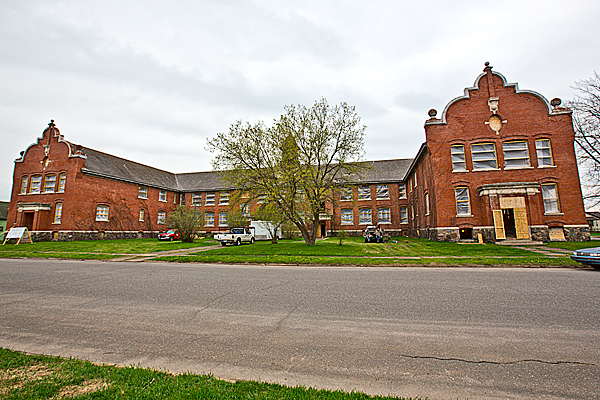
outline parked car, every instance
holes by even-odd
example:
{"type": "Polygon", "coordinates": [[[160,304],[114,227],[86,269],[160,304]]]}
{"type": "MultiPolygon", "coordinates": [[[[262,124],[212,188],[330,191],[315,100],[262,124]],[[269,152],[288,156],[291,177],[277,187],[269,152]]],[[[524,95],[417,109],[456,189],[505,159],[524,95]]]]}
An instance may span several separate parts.
{"type": "Polygon", "coordinates": [[[363,237],[365,238],[365,243],[387,243],[390,239],[390,235],[386,234],[381,228],[374,226],[367,226],[363,233],[363,237]]]}
{"type": "Polygon", "coordinates": [[[583,264],[591,266],[595,268],[600,269],[600,247],[596,247],[594,248],[589,248],[577,250],[572,253],[571,258],[572,259],[583,264]]]}
{"type": "Polygon", "coordinates": [[[241,227],[237,228],[232,228],[226,233],[220,233],[215,235],[214,238],[221,243],[222,246],[229,244],[241,245],[243,243],[248,243],[253,244],[255,240],[254,228],[250,227],[241,227]]]}
{"type": "Polygon", "coordinates": [[[180,240],[180,232],[176,229],[170,229],[165,232],[159,233],[158,236],[158,240],[168,240],[166,241],[180,240]]]}

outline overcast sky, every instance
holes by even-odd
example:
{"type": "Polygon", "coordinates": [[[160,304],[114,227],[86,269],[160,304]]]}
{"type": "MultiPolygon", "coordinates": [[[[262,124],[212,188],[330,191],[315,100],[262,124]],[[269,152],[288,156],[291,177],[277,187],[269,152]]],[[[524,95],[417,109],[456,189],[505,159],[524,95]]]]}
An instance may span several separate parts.
{"type": "Polygon", "coordinates": [[[209,171],[212,154],[205,151],[206,141],[237,120],[270,122],[282,113],[285,104],[311,105],[323,96],[331,103],[346,102],[355,106],[366,127],[366,159],[412,158],[424,140],[423,124],[431,107],[441,112],[446,103],[472,85],[487,61],[510,82],[518,82],[520,88],[538,91],[547,98],[573,98],[572,84],[600,70],[600,1],[547,1],[378,1],[330,0],[275,1],[267,0],[127,1],[60,1],[0,0],[0,201],[10,197],[14,159],[39,137],[52,118],[66,140],[171,172],[209,171]]]}

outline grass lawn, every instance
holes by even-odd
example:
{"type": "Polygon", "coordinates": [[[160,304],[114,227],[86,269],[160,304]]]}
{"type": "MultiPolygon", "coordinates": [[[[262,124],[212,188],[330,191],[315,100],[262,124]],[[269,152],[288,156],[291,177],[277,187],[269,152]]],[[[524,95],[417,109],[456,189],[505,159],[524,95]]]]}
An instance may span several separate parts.
{"type": "Polygon", "coordinates": [[[174,375],[167,372],[133,367],[122,367],[103,365],[97,365],[87,361],[38,355],[31,355],[0,348],[0,398],[25,400],[30,399],[161,399],[265,399],[334,399],[338,400],[381,399],[403,399],[399,397],[368,396],[363,393],[321,390],[302,387],[287,387],[279,385],[248,381],[231,382],[217,379],[211,376],[187,374],[174,375]]]}
{"type": "MultiPolygon", "coordinates": [[[[537,266],[556,265],[573,266],[578,264],[563,255],[549,256],[511,247],[492,244],[465,244],[429,241],[425,239],[407,238],[394,238],[394,242],[382,244],[364,242],[362,238],[344,238],[343,245],[339,247],[339,239],[333,238],[318,240],[315,246],[306,246],[301,239],[283,240],[274,245],[267,241],[257,242],[253,245],[231,246],[220,246],[200,252],[194,251],[188,254],[156,256],[155,261],[221,263],[239,263],[321,265],[356,265],[360,266],[391,265],[429,265],[433,266],[452,265],[524,265],[537,266]]],[[[0,257],[21,257],[83,259],[98,259],[103,260],[130,255],[165,252],[164,251],[208,246],[218,244],[212,239],[199,239],[189,244],[179,242],[160,242],[155,239],[131,239],[125,240],[76,241],[72,242],[42,242],[30,244],[0,246],[0,257]]],[[[554,242],[546,246],[570,249],[590,247],[590,242],[554,242]]]]}
{"type": "Polygon", "coordinates": [[[22,244],[16,245],[7,243],[6,245],[0,247],[0,257],[30,257],[53,258],[106,259],[120,256],[110,254],[141,254],[191,248],[210,245],[217,243],[211,239],[198,239],[191,243],[159,241],[156,239],[123,239],[118,240],[77,241],[67,242],[37,242],[33,244],[22,244]]]}

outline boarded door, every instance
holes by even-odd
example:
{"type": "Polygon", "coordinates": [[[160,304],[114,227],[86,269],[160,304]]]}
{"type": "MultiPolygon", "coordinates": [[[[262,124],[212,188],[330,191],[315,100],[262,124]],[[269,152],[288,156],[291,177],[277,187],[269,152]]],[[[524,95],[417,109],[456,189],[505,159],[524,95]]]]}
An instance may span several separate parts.
{"type": "Polygon", "coordinates": [[[506,239],[502,210],[493,210],[494,223],[496,239],[501,240],[506,239]]]}
{"type": "Polygon", "coordinates": [[[519,241],[519,239],[530,239],[528,222],[527,217],[526,208],[515,208],[514,213],[516,233],[516,237],[519,241]]]}

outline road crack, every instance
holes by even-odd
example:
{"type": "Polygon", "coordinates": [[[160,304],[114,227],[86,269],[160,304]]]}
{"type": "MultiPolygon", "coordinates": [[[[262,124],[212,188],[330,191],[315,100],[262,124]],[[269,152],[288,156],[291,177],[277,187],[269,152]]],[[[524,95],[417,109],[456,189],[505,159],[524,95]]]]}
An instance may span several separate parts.
{"type": "Polygon", "coordinates": [[[505,365],[512,365],[526,363],[536,363],[548,365],[573,365],[588,366],[600,368],[599,364],[576,361],[550,361],[535,359],[526,359],[502,362],[500,361],[478,360],[471,360],[452,357],[423,356],[422,356],[400,354],[399,356],[403,358],[414,359],[428,359],[442,361],[452,361],[473,364],[505,365]]]}

